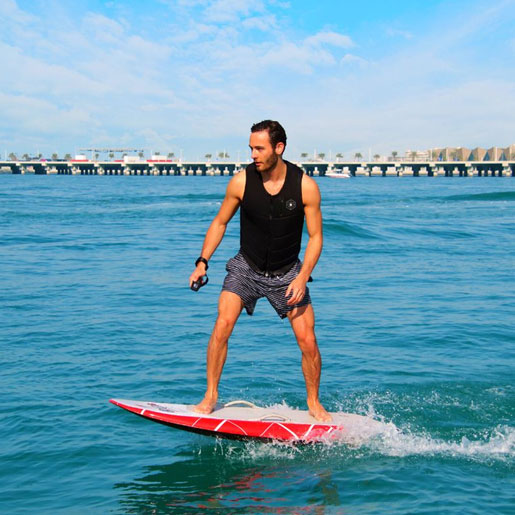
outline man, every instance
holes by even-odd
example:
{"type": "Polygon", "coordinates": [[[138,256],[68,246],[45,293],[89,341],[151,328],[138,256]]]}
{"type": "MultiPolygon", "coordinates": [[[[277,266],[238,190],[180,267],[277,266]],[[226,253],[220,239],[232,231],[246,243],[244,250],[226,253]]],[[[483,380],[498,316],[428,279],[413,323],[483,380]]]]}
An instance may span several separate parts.
{"type": "Polygon", "coordinates": [[[212,413],[218,398],[218,386],[227,353],[228,340],[243,308],[251,315],[259,298],[266,296],[281,318],[289,319],[302,354],[302,369],[306,384],[308,409],[311,415],[319,421],[330,421],[331,417],[321,404],[318,395],[321,370],[321,359],[314,331],[314,314],[307,285],[322,250],[322,221],[319,190],[314,180],[305,175],[298,167],[282,158],[286,145],[286,133],[277,121],[266,120],[252,126],[249,144],[253,161],[244,171],[234,176],[229,183],[223,203],[207,232],[200,257],[196,260],[196,267],[190,278],[190,286],[206,274],[209,260],[222,240],[228,223],[240,207],[240,252],[227,263],[227,273],[219,299],[218,316],[207,348],[207,388],[204,398],[194,409],[200,413],[212,413]],[[303,264],[298,260],[305,217],[309,237],[303,264]]]}

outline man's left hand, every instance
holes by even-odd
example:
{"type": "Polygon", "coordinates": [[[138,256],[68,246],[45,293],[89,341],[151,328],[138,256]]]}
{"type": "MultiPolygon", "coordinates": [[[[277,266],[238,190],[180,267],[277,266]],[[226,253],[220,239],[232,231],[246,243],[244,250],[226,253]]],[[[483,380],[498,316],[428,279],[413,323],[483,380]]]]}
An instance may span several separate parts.
{"type": "Polygon", "coordinates": [[[287,302],[287,305],[293,305],[297,304],[302,301],[305,295],[306,291],[306,285],[307,281],[302,278],[301,276],[297,276],[290,284],[287,289],[285,295],[286,298],[290,297],[287,302]]]}

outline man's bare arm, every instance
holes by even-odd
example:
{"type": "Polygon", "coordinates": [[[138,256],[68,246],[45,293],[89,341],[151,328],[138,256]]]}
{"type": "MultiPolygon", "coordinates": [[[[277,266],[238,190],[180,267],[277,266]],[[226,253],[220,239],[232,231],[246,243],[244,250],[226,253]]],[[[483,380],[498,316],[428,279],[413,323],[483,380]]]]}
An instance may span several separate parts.
{"type": "Polygon", "coordinates": [[[287,305],[293,305],[301,301],[305,294],[306,285],[313,270],[317,263],[321,253],[323,244],[322,216],[320,207],[321,199],[319,189],[315,181],[308,176],[304,176],[302,180],[302,192],[305,214],[306,226],[308,231],[309,239],[307,244],[302,267],[297,277],[289,286],[286,292],[286,297],[291,296],[288,300],[287,305]]]}
{"type": "MultiPolygon", "coordinates": [[[[225,197],[219,211],[211,223],[209,228],[206,234],[200,255],[207,260],[209,260],[223,239],[227,225],[238,209],[242,200],[245,183],[245,172],[241,172],[232,178],[227,188],[225,197]]],[[[199,263],[190,277],[190,285],[204,275],[206,271],[204,263],[200,262],[199,263]]]]}
{"type": "Polygon", "coordinates": [[[302,191],[305,210],[305,215],[306,225],[309,237],[308,243],[306,249],[302,268],[300,274],[305,276],[308,280],[317,263],[322,251],[323,241],[323,237],[321,205],[321,198],[319,188],[315,181],[307,176],[303,176],[302,191]]]}

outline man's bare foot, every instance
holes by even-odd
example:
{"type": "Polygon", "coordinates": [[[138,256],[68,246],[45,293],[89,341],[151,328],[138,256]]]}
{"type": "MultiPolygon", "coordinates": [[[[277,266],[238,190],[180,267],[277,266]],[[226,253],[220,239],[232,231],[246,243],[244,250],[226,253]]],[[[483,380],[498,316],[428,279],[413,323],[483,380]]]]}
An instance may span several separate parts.
{"type": "Polygon", "coordinates": [[[215,408],[217,401],[217,399],[210,398],[204,397],[204,399],[192,409],[196,412],[203,414],[209,414],[213,412],[215,408]]]}
{"type": "Polygon", "coordinates": [[[319,400],[315,402],[308,402],[309,414],[317,420],[321,422],[330,422],[332,419],[331,415],[330,415],[320,403],[319,400]]]}

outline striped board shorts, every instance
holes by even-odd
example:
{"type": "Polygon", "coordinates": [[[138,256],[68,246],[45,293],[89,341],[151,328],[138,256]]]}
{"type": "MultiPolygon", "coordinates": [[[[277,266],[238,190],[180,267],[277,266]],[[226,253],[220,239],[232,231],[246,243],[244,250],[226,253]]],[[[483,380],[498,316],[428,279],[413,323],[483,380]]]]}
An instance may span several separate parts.
{"type": "Polygon", "coordinates": [[[289,285],[297,276],[301,269],[302,264],[299,260],[289,271],[282,275],[275,277],[267,277],[253,270],[240,252],[237,255],[229,260],[226,265],[226,269],[228,273],[223,284],[222,291],[228,291],[236,294],[241,298],[248,315],[252,315],[258,299],[266,297],[281,318],[285,318],[289,312],[295,308],[307,305],[311,303],[308,286],[304,297],[298,304],[289,306],[285,294],[289,285]]]}

